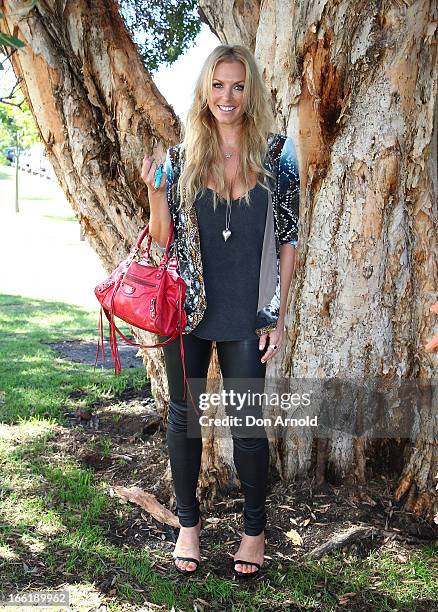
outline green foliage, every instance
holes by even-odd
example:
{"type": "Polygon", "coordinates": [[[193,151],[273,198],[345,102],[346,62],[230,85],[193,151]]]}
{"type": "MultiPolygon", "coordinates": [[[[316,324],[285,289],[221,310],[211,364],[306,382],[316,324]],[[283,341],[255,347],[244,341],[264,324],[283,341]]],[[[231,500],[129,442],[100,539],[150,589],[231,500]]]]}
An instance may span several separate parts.
{"type": "Polygon", "coordinates": [[[21,48],[25,46],[25,43],[19,39],[13,36],[8,35],[1,32],[0,33],[0,45],[16,48],[21,48]]]}
{"type": "MultiPolygon", "coordinates": [[[[16,37],[0,32],[0,47],[10,48],[14,50],[24,47],[25,43],[16,37]]],[[[28,13],[36,6],[38,0],[31,0],[23,4],[25,5],[23,7],[20,11],[14,13],[10,13],[10,15],[17,15],[21,17],[25,16],[28,13]]],[[[0,62],[0,70],[4,70],[3,62],[0,62]]],[[[0,19],[5,15],[0,12],[0,19]]]]}
{"type": "MultiPolygon", "coordinates": [[[[132,36],[138,47],[146,68],[151,72],[156,72],[161,65],[171,65],[194,41],[200,30],[201,23],[197,9],[197,0],[119,0],[121,14],[132,36]]],[[[0,32],[0,47],[16,50],[26,45],[24,42],[13,36],[0,32]]],[[[26,14],[36,6],[38,0],[28,0],[20,11],[14,14],[22,16],[26,14]]],[[[0,61],[0,70],[4,70],[3,62],[0,61]]]]}
{"type": "MultiPolygon", "coordinates": [[[[0,148],[2,151],[5,147],[18,145],[22,150],[40,141],[38,130],[26,100],[19,107],[0,102],[0,148]]],[[[18,104],[18,99],[10,100],[18,104]]]]}
{"type": "Polygon", "coordinates": [[[146,68],[151,72],[155,71],[162,65],[171,65],[194,41],[200,30],[201,23],[197,11],[197,0],[120,0],[120,8],[122,16],[138,47],[146,68]]]}

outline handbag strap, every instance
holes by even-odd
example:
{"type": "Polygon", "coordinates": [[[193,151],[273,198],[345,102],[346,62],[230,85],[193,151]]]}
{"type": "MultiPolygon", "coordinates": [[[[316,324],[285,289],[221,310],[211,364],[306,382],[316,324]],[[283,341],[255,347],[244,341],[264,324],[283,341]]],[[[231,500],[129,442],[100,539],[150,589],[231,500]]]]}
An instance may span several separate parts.
{"type": "MultiPolygon", "coordinates": [[[[146,236],[148,237],[146,248],[146,255],[148,259],[150,255],[150,250],[152,241],[152,237],[149,232],[149,222],[139,235],[137,240],[134,246],[132,251],[134,255],[140,250],[142,243],[146,236]]],[[[168,261],[169,253],[170,246],[173,240],[174,232],[174,226],[172,218],[171,218],[169,227],[169,231],[165,249],[164,254],[163,252],[161,263],[165,265],[168,261]]]]}
{"type": "MultiPolygon", "coordinates": [[[[180,332],[176,331],[174,334],[164,341],[151,345],[146,345],[133,341],[124,335],[121,331],[117,326],[114,320],[113,314],[102,305],[100,310],[99,327],[99,332],[102,332],[99,338],[98,351],[100,348],[99,344],[101,339],[103,344],[102,334],[103,334],[102,324],[102,312],[104,313],[110,325],[110,328],[113,328],[114,332],[118,334],[126,343],[132,346],[136,346],[140,348],[157,348],[168,345],[177,338],[180,332]]],[[[104,359],[104,353],[102,353],[103,357],[104,359]]]]}
{"type": "Polygon", "coordinates": [[[102,358],[103,363],[105,356],[104,352],[103,321],[102,314],[103,312],[108,320],[110,329],[109,338],[115,372],[117,376],[121,371],[121,365],[117,343],[117,333],[128,345],[144,348],[156,348],[163,347],[171,343],[179,336],[180,340],[180,353],[183,370],[184,384],[184,392],[183,399],[186,400],[186,388],[188,389],[192,405],[198,417],[200,414],[192,395],[186,372],[184,347],[182,335],[182,320],[183,306],[180,286],[179,313],[179,327],[174,334],[164,341],[151,345],[144,345],[133,341],[126,337],[115,324],[113,314],[102,306],[100,310],[99,325],[99,336],[94,366],[96,368],[100,348],[101,346],[102,358]]]}
{"type": "MultiPolygon", "coordinates": [[[[100,344],[102,351],[102,361],[104,361],[104,350],[103,323],[102,312],[104,312],[110,326],[109,339],[114,365],[115,374],[119,375],[122,369],[117,344],[117,334],[128,344],[132,346],[137,346],[141,348],[156,348],[163,347],[171,343],[179,336],[180,338],[180,352],[183,370],[184,382],[184,394],[183,399],[186,399],[186,387],[188,388],[193,408],[198,416],[200,415],[195,403],[187,380],[185,362],[184,348],[182,336],[183,305],[182,294],[182,288],[179,286],[178,326],[174,334],[164,341],[151,345],[144,345],[133,341],[126,337],[119,329],[114,320],[113,305],[114,297],[126,273],[126,269],[119,278],[113,291],[111,302],[111,311],[109,311],[101,305],[99,320],[99,336],[95,359],[94,370],[96,366],[99,354],[100,344]]],[[[139,250],[144,239],[148,235],[148,240],[146,250],[146,256],[149,257],[152,238],[149,232],[149,225],[148,223],[140,234],[131,252],[129,259],[132,261],[139,250]]],[[[169,259],[169,251],[174,235],[174,226],[173,221],[171,218],[169,229],[169,233],[165,249],[159,266],[167,266],[169,259]]],[[[170,261],[170,266],[176,266],[176,255],[170,261]]]]}
{"type": "MultiPolygon", "coordinates": [[[[107,309],[101,306],[99,320],[99,336],[95,359],[94,370],[96,367],[100,348],[103,362],[105,360],[102,313],[104,312],[109,322],[110,330],[109,338],[114,366],[116,376],[121,373],[121,365],[117,343],[117,338],[116,333],[128,344],[132,346],[137,346],[141,348],[156,348],[163,347],[171,343],[179,336],[180,340],[180,353],[183,370],[184,386],[184,392],[183,399],[186,400],[186,388],[188,389],[192,405],[198,417],[200,414],[193,397],[187,378],[185,362],[185,358],[182,329],[181,327],[176,333],[164,341],[151,345],[144,345],[133,341],[126,337],[119,329],[115,323],[113,318],[107,309]]],[[[180,312],[180,322],[181,320],[181,309],[180,312]]]]}

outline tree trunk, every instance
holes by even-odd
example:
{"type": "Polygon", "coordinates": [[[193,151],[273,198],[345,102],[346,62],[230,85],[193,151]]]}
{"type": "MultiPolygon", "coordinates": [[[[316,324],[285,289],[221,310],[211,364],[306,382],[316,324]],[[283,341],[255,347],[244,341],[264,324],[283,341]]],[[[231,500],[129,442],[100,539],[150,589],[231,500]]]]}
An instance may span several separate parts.
{"type": "MultiPolygon", "coordinates": [[[[437,374],[438,355],[425,353],[423,346],[433,334],[434,321],[428,307],[437,300],[437,130],[436,8],[432,0],[388,4],[310,0],[306,3],[250,0],[200,1],[203,16],[223,42],[245,44],[254,50],[273,99],[279,131],[293,136],[299,156],[301,183],[301,225],[296,274],[287,315],[287,340],[282,352],[268,367],[268,378],[385,380],[433,379],[437,374]]],[[[166,147],[180,140],[179,121],[149,78],[118,14],[116,2],[68,2],[62,10],[54,0],[48,0],[16,24],[14,16],[6,19],[9,31],[20,35],[29,45],[14,56],[14,69],[24,80],[26,92],[60,182],[79,218],[93,247],[109,270],[124,256],[147,217],[147,194],[139,176],[144,148],[161,160],[166,147]]],[[[314,441],[288,429],[271,444],[273,466],[283,479],[314,476],[318,479],[347,477],[360,485],[377,454],[371,436],[334,436],[314,441]]],[[[437,392],[431,387],[428,401],[418,406],[421,426],[407,444],[389,439],[377,441],[393,455],[405,453],[397,470],[400,480],[395,496],[412,509],[430,516],[438,510],[435,486],[438,463],[433,404],[437,392]]],[[[204,446],[201,486],[211,495],[235,485],[228,440],[216,440],[211,432],[204,446]]],[[[162,351],[151,351],[144,358],[160,410],[165,408],[162,351]]],[[[211,377],[219,372],[216,357],[209,368],[211,377]]],[[[4,2],[7,12],[15,11],[19,2],[4,2]]],[[[346,407],[360,416],[360,403],[346,407]]]]}
{"type": "MultiPolygon", "coordinates": [[[[4,31],[17,34],[27,45],[12,57],[13,67],[28,101],[59,182],[77,216],[87,238],[109,273],[126,255],[148,218],[147,189],[140,176],[143,157],[146,150],[157,160],[164,161],[166,148],[180,141],[180,122],[173,109],[162,96],[146,71],[121,18],[115,1],[89,1],[61,2],[53,0],[38,3],[37,7],[16,22],[23,3],[13,0],[3,3],[2,12],[7,14],[1,25],[4,31]]],[[[167,386],[161,349],[146,351],[143,356],[160,412],[165,413],[167,386]]],[[[152,343],[155,337],[143,332],[140,337],[146,343],[152,343]]]]}
{"type": "MultiPolygon", "coordinates": [[[[310,1],[305,3],[276,1],[267,3],[222,1],[201,1],[202,10],[225,43],[240,43],[239,32],[242,12],[259,16],[254,45],[257,59],[272,93],[279,129],[293,137],[298,150],[301,181],[301,225],[296,274],[287,317],[287,341],[282,354],[269,364],[267,378],[386,380],[399,381],[414,378],[433,381],[438,372],[437,354],[423,350],[436,324],[428,308],[436,301],[438,284],[437,203],[437,9],[434,1],[391,3],[383,10],[381,3],[310,1]]],[[[329,476],[348,478],[359,484],[365,482],[367,465],[375,459],[375,446],[387,445],[391,454],[404,452],[399,484],[394,496],[399,500],[405,495],[407,509],[431,516],[438,511],[437,485],[438,459],[436,414],[437,392],[431,385],[428,403],[418,397],[421,426],[417,433],[410,431],[411,442],[343,436],[314,440],[286,427],[284,435],[270,446],[275,464],[283,479],[314,474],[320,483],[329,476]]],[[[253,22],[246,19],[245,41],[252,40],[253,22]]]]}

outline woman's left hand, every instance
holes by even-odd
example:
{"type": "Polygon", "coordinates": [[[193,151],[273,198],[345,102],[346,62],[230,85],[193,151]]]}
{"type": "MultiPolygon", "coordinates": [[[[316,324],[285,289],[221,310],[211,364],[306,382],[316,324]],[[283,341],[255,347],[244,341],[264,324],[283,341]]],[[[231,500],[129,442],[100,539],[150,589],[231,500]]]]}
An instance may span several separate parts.
{"type": "Polygon", "coordinates": [[[268,347],[266,351],[261,359],[261,362],[264,363],[273,357],[278,351],[283,341],[284,329],[284,325],[278,325],[275,329],[267,333],[260,336],[259,343],[259,350],[263,350],[268,342],[268,347]]]}

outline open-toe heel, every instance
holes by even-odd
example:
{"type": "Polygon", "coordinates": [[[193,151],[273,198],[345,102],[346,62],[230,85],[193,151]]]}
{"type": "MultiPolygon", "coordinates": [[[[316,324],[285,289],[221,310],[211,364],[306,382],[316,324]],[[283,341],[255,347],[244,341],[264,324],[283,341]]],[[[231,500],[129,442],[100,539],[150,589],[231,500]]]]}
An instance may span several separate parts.
{"type": "Polygon", "coordinates": [[[179,568],[175,563],[175,568],[181,573],[188,575],[195,573],[199,567],[200,561],[194,558],[173,555],[173,559],[176,560],[188,561],[196,564],[196,566],[194,569],[190,570],[179,568]]]}
{"type": "MultiPolygon", "coordinates": [[[[175,567],[177,571],[183,574],[188,575],[194,574],[197,571],[201,561],[195,558],[176,555],[173,552],[172,557],[175,561],[181,560],[179,561],[188,561],[195,564],[197,566],[193,569],[189,570],[180,568],[174,563],[175,567]]],[[[202,519],[200,519],[200,532],[202,529],[202,519]]]]}
{"type": "Polygon", "coordinates": [[[252,578],[260,574],[261,570],[261,565],[255,562],[251,561],[239,560],[234,560],[233,565],[234,575],[239,578],[247,579],[252,578]],[[257,567],[257,570],[252,572],[241,572],[236,570],[236,564],[247,565],[252,565],[257,567]]]}

